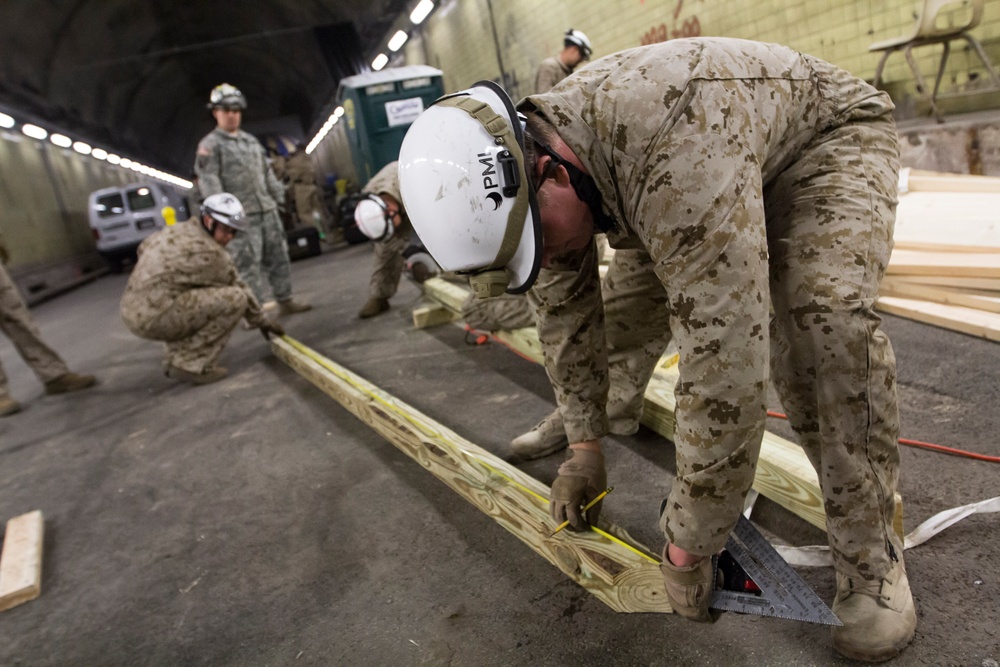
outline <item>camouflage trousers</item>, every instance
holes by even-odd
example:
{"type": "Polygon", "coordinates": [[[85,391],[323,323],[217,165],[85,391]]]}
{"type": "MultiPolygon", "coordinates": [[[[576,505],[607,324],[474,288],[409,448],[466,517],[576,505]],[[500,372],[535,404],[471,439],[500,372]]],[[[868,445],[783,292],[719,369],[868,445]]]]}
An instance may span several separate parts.
{"type": "Polygon", "coordinates": [[[226,248],[232,258],[241,278],[248,284],[259,302],[263,305],[266,296],[263,281],[265,275],[270,285],[274,298],[279,301],[291,299],[292,291],[289,259],[286,236],[277,211],[272,211],[247,215],[248,230],[236,235],[226,248]]]}
{"type": "Polygon", "coordinates": [[[369,297],[375,299],[389,299],[397,292],[398,286],[405,263],[403,252],[408,246],[410,235],[410,229],[408,224],[404,224],[395,230],[392,236],[385,240],[374,243],[374,266],[369,285],[369,297]]]}
{"type": "Polygon", "coordinates": [[[527,298],[521,295],[512,295],[506,294],[498,297],[481,299],[471,295],[462,303],[462,317],[466,324],[475,329],[493,332],[501,330],[509,330],[534,326],[535,322],[534,314],[528,302],[527,298]]]}
{"type": "MultiPolygon", "coordinates": [[[[64,361],[41,339],[39,331],[30,316],[28,309],[6,269],[0,264],[0,328],[12,342],[26,363],[44,384],[70,371],[64,361]]],[[[8,378],[0,364],[0,397],[8,397],[8,378]]]]}
{"type": "MultiPolygon", "coordinates": [[[[892,529],[899,464],[895,356],[874,309],[879,284],[891,253],[898,159],[894,126],[890,120],[877,120],[838,127],[820,135],[764,192],[772,314],[769,327],[771,378],[807,456],[817,470],[824,499],[829,541],[837,571],[852,578],[879,579],[887,573],[894,558],[902,554],[902,544],[892,529]]],[[[617,251],[603,287],[611,385],[618,385],[619,411],[641,411],[641,392],[671,337],[665,288],[644,251],[617,251]]],[[[755,460],[747,464],[743,451],[720,457],[714,448],[707,459],[701,447],[678,445],[676,487],[689,488],[686,500],[669,503],[660,524],[668,538],[682,548],[705,543],[704,535],[691,534],[691,525],[714,526],[715,517],[732,514],[742,503],[755,471],[755,460]]],[[[710,551],[723,547],[721,543],[706,545],[710,551]]],[[[761,431],[767,415],[758,416],[761,431]]]]}
{"type": "Polygon", "coordinates": [[[238,323],[247,310],[248,297],[240,286],[226,286],[193,289],[178,296],[169,307],[157,313],[123,308],[123,319],[130,330],[140,337],[165,342],[164,367],[172,366],[197,374],[214,365],[238,323]]]}

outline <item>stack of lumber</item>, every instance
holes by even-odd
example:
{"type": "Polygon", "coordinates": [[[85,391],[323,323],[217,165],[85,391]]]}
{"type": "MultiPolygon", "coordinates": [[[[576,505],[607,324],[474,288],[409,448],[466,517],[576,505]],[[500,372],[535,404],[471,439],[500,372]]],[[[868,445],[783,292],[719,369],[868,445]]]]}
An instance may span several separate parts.
{"type": "Polygon", "coordinates": [[[1000,178],[996,178],[903,170],[900,185],[900,197],[894,238],[895,248],[880,290],[879,309],[889,313],[1000,342],[1000,178]]]}

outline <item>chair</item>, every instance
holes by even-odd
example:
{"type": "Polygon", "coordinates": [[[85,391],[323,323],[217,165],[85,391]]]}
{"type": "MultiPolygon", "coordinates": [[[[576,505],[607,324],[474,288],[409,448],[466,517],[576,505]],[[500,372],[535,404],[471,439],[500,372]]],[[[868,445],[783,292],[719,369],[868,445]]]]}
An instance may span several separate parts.
{"type": "Polygon", "coordinates": [[[922,9],[912,34],[872,44],[869,48],[870,52],[884,51],[877,67],[873,84],[878,87],[886,61],[892,53],[902,50],[917,82],[918,92],[927,96],[926,83],[912,54],[912,48],[941,43],[944,46],[933,90],[928,97],[932,114],[941,122],[936,103],[939,88],[950,52],[950,41],[963,38],[975,51],[991,76],[995,88],[1000,89],[1000,79],[986,55],[979,41],[968,33],[979,24],[983,15],[985,0],[924,0],[922,9]],[[943,8],[960,4],[971,7],[971,18],[963,25],[940,28],[936,26],[937,18],[944,14],[943,8]]]}

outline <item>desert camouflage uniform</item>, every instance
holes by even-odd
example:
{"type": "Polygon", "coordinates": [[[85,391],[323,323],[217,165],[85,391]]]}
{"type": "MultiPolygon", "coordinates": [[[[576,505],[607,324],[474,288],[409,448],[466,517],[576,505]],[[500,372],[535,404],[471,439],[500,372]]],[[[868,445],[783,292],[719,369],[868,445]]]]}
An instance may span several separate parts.
{"type": "MultiPolygon", "coordinates": [[[[389,238],[374,244],[375,263],[369,287],[369,297],[375,299],[390,299],[396,292],[405,263],[403,252],[407,247],[413,230],[404,210],[400,208],[402,221],[389,238]]],[[[378,195],[386,194],[394,198],[401,208],[402,204],[398,176],[398,162],[394,161],[386,165],[376,173],[363,189],[361,193],[378,195]]]]}
{"type": "Polygon", "coordinates": [[[285,175],[289,181],[288,188],[294,199],[296,213],[300,225],[313,225],[322,232],[322,222],[325,217],[316,180],[316,174],[310,159],[303,149],[288,158],[285,165],[285,175]]]}
{"type": "MultiPolygon", "coordinates": [[[[668,539],[686,551],[705,556],[722,548],[751,484],[764,428],[769,364],[782,401],[822,484],[831,546],[838,572],[854,578],[880,579],[902,549],[891,527],[898,470],[895,357],[872,306],[892,247],[899,150],[888,96],[836,67],[780,46],[725,39],[690,39],[624,51],[596,61],[546,94],[527,98],[520,109],[538,108],[594,177],[608,211],[620,224],[608,237],[612,247],[634,249],[630,257],[615,256],[609,282],[617,288],[610,311],[623,311],[632,344],[661,349],[672,333],[680,354],[680,379],[676,388],[676,475],[661,524],[668,539]]],[[[579,287],[563,300],[542,303],[537,316],[548,368],[572,443],[606,434],[607,348],[596,263],[583,264],[579,287]]]]}
{"type": "Polygon", "coordinates": [[[172,365],[195,374],[213,366],[240,319],[244,316],[250,325],[257,326],[263,321],[261,307],[250,289],[240,278],[231,257],[203,228],[198,217],[167,228],[147,238],[138,248],[139,258],[126,287],[121,304],[121,315],[128,328],[139,337],[166,342],[164,366],[172,365]]]}
{"type": "MultiPolygon", "coordinates": [[[[43,384],[51,381],[70,372],[65,362],[43,341],[15,284],[3,265],[4,261],[0,261],[0,328],[12,342],[25,362],[32,370],[43,384]]],[[[0,398],[9,397],[8,378],[0,364],[0,398]]],[[[2,238],[0,238],[0,259],[6,260],[7,251],[2,238]]]]}
{"type": "Polygon", "coordinates": [[[263,302],[265,296],[262,273],[266,275],[275,299],[282,302],[292,297],[292,289],[286,236],[276,207],[285,201],[284,187],[277,179],[267,161],[264,148],[254,136],[242,130],[233,135],[217,128],[202,139],[198,146],[195,168],[202,197],[206,197],[222,192],[228,192],[239,198],[247,217],[248,231],[237,235],[227,247],[241,276],[252,289],[258,301],[263,302]]]}
{"type": "Polygon", "coordinates": [[[535,95],[549,91],[559,82],[571,74],[573,70],[562,63],[558,57],[554,56],[546,59],[541,62],[536,71],[535,86],[535,95]]]}

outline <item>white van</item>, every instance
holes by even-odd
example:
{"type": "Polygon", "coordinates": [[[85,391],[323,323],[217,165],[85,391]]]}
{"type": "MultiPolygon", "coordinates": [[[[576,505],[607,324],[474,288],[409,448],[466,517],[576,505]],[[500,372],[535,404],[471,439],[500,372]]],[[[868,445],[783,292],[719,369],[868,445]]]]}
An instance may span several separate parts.
{"type": "Polygon", "coordinates": [[[93,233],[98,251],[108,263],[113,272],[121,272],[125,261],[135,261],[137,246],[150,234],[176,222],[188,219],[190,215],[187,197],[171,185],[154,182],[109,187],[91,193],[89,197],[89,224],[93,233]]]}

